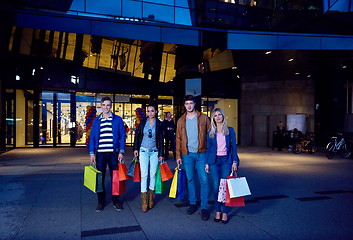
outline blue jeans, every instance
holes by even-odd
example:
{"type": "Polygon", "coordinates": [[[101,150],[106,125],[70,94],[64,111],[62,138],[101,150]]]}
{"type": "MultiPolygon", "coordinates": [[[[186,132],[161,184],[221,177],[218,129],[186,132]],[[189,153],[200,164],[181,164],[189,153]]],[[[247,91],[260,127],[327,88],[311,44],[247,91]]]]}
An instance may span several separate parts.
{"type": "MultiPolygon", "coordinates": [[[[98,193],[97,194],[98,198],[98,202],[104,204],[106,199],[105,180],[106,171],[107,165],[108,165],[110,172],[111,180],[112,178],[112,171],[118,169],[118,162],[117,153],[113,152],[107,152],[109,153],[103,152],[97,152],[96,155],[96,169],[102,172],[102,179],[103,191],[98,193]]],[[[116,204],[119,200],[120,195],[112,195],[112,202],[116,204]]]]}
{"type": "MultiPolygon", "coordinates": [[[[217,201],[218,199],[218,193],[220,181],[220,178],[225,179],[230,175],[232,167],[232,165],[226,162],[227,160],[227,156],[217,156],[215,164],[213,164],[209,165],[209,168],[212,181],[213,193],[214,191],[215,211],[217,212],[221,212],[221,209],[222,203],[217,201]]],[[[223,213],[229,214],[228,213],[231,207],[228,207],[224,205],[223,208],[223,213]]]]}
{"type": "Polygon", "coordinates": [[[182,159],[187,179],[188,192],[190,204],[196,205],[196,191],[194,175],[195,171],[195,166],[199,177],[200,187],[201,209],[208,209],[208,197],[209,193],[208,178],[207,174],[205,171],[206,157],[206,153],[190,153],[186,155],[182,155],[182,159]]]}
{"type": "Polygon", "coordinates": [[[157,167],[159,167],[158,154],[158,150],[157,148],[153,149],[149,149],[141,147],[140,146],[139,157],[140,166],[141,174],[141,192],[147,192],[147,185],[148,173],[150,174],[150,178],[149,189],[151,190],[155,190],[155,186],[156,178],[157,167]]]}

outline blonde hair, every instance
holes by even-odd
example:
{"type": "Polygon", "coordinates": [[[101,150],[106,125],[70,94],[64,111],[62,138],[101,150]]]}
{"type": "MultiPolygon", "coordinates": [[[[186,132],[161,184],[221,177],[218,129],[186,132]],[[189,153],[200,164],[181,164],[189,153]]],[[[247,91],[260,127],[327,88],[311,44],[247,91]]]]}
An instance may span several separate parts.
{"type": "Polygon", "coordinates": [[[210,138],[214,138],[215,135],[217,131],[217,124],[214,119],[215,115],[216,112],[220,112],[223,118],[221,129],[221,133],[222,131],[224,135],[229,135],[229,130],[227,125],[227,121],[224,113],[222,109],[218,108],[214,108],[211,113],[211,129],[209,134],[210,138]]]}

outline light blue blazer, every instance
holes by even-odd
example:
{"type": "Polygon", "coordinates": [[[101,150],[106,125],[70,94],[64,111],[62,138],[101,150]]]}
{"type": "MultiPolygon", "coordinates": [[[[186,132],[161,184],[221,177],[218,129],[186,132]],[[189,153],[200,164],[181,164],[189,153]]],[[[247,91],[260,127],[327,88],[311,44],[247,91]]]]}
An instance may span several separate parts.
{"type": "MultiPolygon", "coordinates": [[[[229,131],[229,135],[226,135],[227,158],[227,163],[231,164],[236,162],[238,167],[239,165],[239,158],[237,152],[236,138],[236,134],[233,128],[232,127],[228,127],[229,131]]],[[[212,165],[210,164],[215,164],[217,155],[217,138],[215,135],[214,138],[210,138],[209,134],[210,130],[209,130],[207,134],[207,140],[206,163],[212,165]]]]}

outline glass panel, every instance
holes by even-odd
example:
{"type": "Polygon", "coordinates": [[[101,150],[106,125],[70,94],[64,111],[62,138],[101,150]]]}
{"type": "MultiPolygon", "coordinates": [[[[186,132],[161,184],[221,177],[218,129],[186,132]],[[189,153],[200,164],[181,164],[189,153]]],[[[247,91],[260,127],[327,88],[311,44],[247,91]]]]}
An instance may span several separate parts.
{"type": "Polygon", "coordinates": [[[142,17],[142,2],[139,2],[135,0],[124,0],[122,4],[123,5],[122,14],[123,17],[139,18],[140,20],[142,17]]]}
{"type": "Polygon", "coordinates": [[[5,107],[6,121],[5,134],[6,138],[5,140],[6,148],[13,148],[14,146],[14,141],[15,121],[14,101],[15,97],[14,91],[11,89],[6,89],[5,107]]]}
{"type": "Polygon", "coordinates": [[[65,59],[68,60],[73,60],[75,50],[76,38],[76,34],[74,33],[65,33],[66,35],[64,39],[63,48],[64,46],[65,54],[65,59]]]}
{"type": "Polygon", "coordinates": [[[53,132],[54,116],[56,116],[54,113],[54,106],[53,102],[54,94],[53,92],[44,91],[42,92],[41,101],[41,116],[39,121],[40,123],[41,128],[40,137],[41,142],[39,143],[42,145],[53,145],[53,140],[54,134],[53,132]]]}
{"type": "Polygon", "coordinates": [[[60,146],[60,144],[65,144],[65,145],[70,143],[70,127],[71,129],[70,122],[70,110],[71,105],[70,100],[70,94],[68,93],[57,93],[57,98],[58,102],[57,106],[58,118],[58,137],[57,142],[60,146]]]}
{"type": "Polygon", "coordinates": [[[178,24],[191,26],[192,25],[191,18],[191,14],[189,9],[179,8],[175,8],[175,23],[178,24]]]}
{"type": "Polygon", "coordinates": [[[109,39],[103,39],[102,43],[102,47],[100,56],[99,65],[102,68],[114,68],[112,67],[111,66],[111,61],[114,50],[114,42],[116,41],[109,39]]]}
{"type": "Polygon", "coordinates": [[[172,6],[161,5],[157,4],[153,4],[144,2],[143,5],[143,18],[145,19],[159,21],[163,22],[174,23],[175,22],[174,13],[174,7],[172,6]]]}
{"type": "Polygon", "coordinates": [[[162,60],[161,68],[160,81],[163,82],[168,82],[172,80],[174,78],[176,70],[174,69],[175,55],[173,54],[163,53],[162,60]]]}
{"type": "Polygon", "coordinates": [[[131,120],[130,124],[132,124],[128,127],[130,127],[131,142],[132,144],[134,139],[135,133],[139,124],[142,119],[140,114],[137,112],[139,112],[138,109],[142,109],[140,110],[143,111],[142,106],[142,104],[131,104],[131,107],[129,111],[128,110],[126,116],[131,116],[131,120]]]}
{"type": "Polygon", "coordinates": [[[33,35],[33,29],[29,28],[24,28],[22,31],[22,36],[21,40],[20,53],[26,55],[30,55],[31,48],[33,35]]]}
{"type": "Polygon", "coordinates": [[[85,34],[83,40],[83,42],[82,51],[86,52],[87,57],[84,61],[83,66],[86,67],[93,68],[93,69],[97,68],[99,59],[99,54],[91,52],[91,36],[85,34]]]}
{"type": "Polygon", "coordinates": [[[23,90],[16,90],[16,147],[24,147],[25,145],[26,130],[25,117],[25,110],[26,103],[25,99],[24,92],[23,90]]]}
{"type": "MultiPolygon", "coordinates": [[[[34,104],[33,99],[26,97],[26,103],[27,111],[25,115],[26,115],[26,145],[33,145],[34,141],[33,137],[34,129],[34,123],[33,125],[34,119],[34,110],[33,112],[34,104]]],[[[33,91],[27,91],[30,92],[33,94],[33,91]]],[[[37,139],[36,141],[38,141],[37,139]]]]}
{"type": "Polygon", "coordinates": [[[70,10],[75,11],[83,12],[85,9],[85,1],[87,0],[74,0],[76,1],[72,1],[72,3],[70,7],[70,10]]]}
{"type": "Polygon", "coordinates": [[[121,0],[105,0],[104,3],[102,1],[90,0],[86,0],[86,11],[92,13],[97,13],[105,15],[121,16],[121,0]]]}
{"type": "Polygon", "coordinates": [[[131,51],[129,59],[129,67],[128,71],[132,73],[132,76],[134,76],[142,78],[144,77],[144,73],[142,72],[143,68],[143,64],[139,62],[139,57],[140,53],[141,43],[140,41],[136,41],[134,45],[131,46],[130,51],[131,51]]]}
{"type": "Polygon", "coordinates": [[[76,146],[80,146],[87,145],[87,144],[89,140],[88,135],[89,137],[90,124],[92,123],[94,114],[95,102],[95,94],[93,93],[89,93],[80,92],[76,93],[76,117],[77,137],[76,146]]]}

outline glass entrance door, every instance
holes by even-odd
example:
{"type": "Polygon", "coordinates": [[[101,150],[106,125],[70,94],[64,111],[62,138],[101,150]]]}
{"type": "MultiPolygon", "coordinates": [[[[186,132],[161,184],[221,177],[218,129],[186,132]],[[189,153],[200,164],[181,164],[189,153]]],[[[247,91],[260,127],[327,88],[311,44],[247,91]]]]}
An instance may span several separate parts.
{"type": "Polygon", "coordinates": [[[41,129],[40,134],[41,146],[70,146],[70,140],[72,124],[70,116],[71,110],[70,93],[66,93],[47,91],[42,91],[41,101],[42,109],[41,113],[40,122],[41,129]]]}

